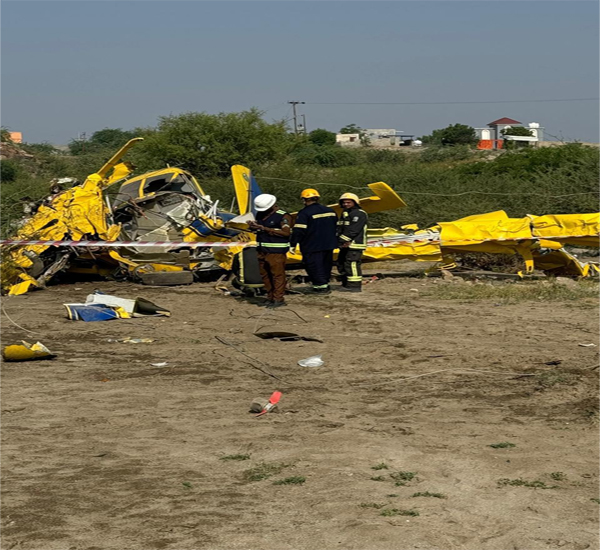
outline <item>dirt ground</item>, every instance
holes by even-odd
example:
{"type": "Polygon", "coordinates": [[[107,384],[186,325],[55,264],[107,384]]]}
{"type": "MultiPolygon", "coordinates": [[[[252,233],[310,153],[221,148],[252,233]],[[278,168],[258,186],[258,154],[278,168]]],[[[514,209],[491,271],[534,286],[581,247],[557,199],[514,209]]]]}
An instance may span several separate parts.
{"type": "Polygon", "coordinates": [[[57,286],[2,302],[11,320],[34,334],[22,331],[2,315],[3,343],[40,340],[59,356],[55,360],[2,364],[2,550],[236,550],[399,550],[410,549],[471,550],[596,549],[598,541],[598,348],[578,345],[598,342],[598,308],[591,300],[549,301],[446,300],[439,297],[444,288],[471,283],[426,279],[386,279],[367,284],[362,295],[289,296],[289,307],[272,311],[218,292],[211,283],[174,288],[149,288],[126,283],[82,283],[57,286]],[[170,310],[173,316],[92,323],[67,321],[62,303],[83,301],[94,289],[124,297],[143,296],[170,310]],[[324,343],[263,341],[252,334],[258,330],[283,330],[322,338],[324,343]],[[275,389],[284,393],[277,411],[259,418],[247,412],[254,397],[269,397],[275,389]],[[297,360],[322,353],[324,367],[302,368],[297,360]],[[155,339],[151,344],[130,344],[113,341],[125,337],[155,339]]]}

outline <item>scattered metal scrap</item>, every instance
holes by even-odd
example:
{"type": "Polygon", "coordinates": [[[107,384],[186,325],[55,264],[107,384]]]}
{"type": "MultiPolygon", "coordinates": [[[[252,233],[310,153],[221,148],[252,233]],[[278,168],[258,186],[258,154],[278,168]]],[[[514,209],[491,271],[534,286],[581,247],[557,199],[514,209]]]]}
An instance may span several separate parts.
{"type": "Polygon", "coordinates": [[[323,343],[323,340],[313,337],[302,336],[291,332],[277,331],[275,332],[262,332],[254,333],[254,335],[262,339],[274,339],[282,342],[305,341],[314,342],[318,342],[323,343]]]}
{"type": "Polygon", "coordinates": [[[36,342],[35,344],[31,344],[23,340],[21,344],[8,345],[4,348],[2,354],[5,361],[10,362],[52,359],[56,357],[49,349],[40,342],[36,342]]]}
{"type": "Polygon", "coordinates": [[[96,292],[87,296],[85,303],[74,303],[64,304],[67,311],[67,317],[71,320],[80,320],[88,322],[95,321],[103,321],[122,318],[127,319],[136,317],[159,316],[170,316],[170,312],[166,309],[151,302],[143,298],[128,299],[96,292]]]}

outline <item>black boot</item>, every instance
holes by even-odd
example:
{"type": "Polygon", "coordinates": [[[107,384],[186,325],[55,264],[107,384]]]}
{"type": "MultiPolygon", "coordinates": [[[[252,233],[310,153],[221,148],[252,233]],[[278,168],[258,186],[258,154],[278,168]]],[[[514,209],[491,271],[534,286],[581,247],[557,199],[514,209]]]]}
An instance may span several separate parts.
{"type": "Polygon", "coordinates": [[[312,294],[327,295],[331,293],[331,290],[329,285],[321,287],[313,287],[309,289],[308,288],[308,292],[312,294]]]}
{"type": "Polygon", "coordinates": [[[347,286],[337,289],[340,291],[345,292],[349,292],[358,293],[362,292],[362,288],[359,286],[347,286]]]}

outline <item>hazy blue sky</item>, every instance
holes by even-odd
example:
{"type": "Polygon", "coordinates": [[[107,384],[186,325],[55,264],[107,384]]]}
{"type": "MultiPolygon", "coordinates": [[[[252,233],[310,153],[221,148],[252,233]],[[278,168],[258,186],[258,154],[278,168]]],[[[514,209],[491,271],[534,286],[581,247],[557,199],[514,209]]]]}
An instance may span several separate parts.
{"type": "Polygon", "coordinates": [[[364,127],[397,129],[420,135],[458,121],[478,127],[504,115],[524,122],[539,121],[549,133],[586,141],[598,141],[598,102],[444,105],[314,105],[325,102],[410,102],[519,100],[598,97],[598,2],[588,1],[525,1],[301,2],[105,1],[2,1],[2,125],[24,132],[25,141],[66,143],[81,132],[89,133],[107,127],[129,128],[155,125],[159,116],[191,111],[239,111],[254,106],[267,110],[266,119],[289,117],[288,100],[303,100],[308,129],[324,127],[334,131],[351,122],[364,127]]]}

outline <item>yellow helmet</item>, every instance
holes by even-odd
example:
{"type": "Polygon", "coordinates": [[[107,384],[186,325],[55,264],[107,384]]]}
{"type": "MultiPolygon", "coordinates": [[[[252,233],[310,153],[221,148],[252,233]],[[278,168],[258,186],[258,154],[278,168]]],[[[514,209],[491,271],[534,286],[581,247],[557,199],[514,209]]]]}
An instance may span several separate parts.
{"type": "Polygon", "coordinates": [[[302,191],[301,196],[302,199],[317,198],[321,197],[320,196],[319,192],[315,189],[310,188],[302,191]]]}
{"type": "Polygon", "coordinates": [[[346,199],[353,200],[358,207],[360,203],[360,201],[359,197],[356,194],[347,192],[349,193],[346,193],[342,194],[339,200],[339,201],[341,205],[341,201],[346,199]]]}

